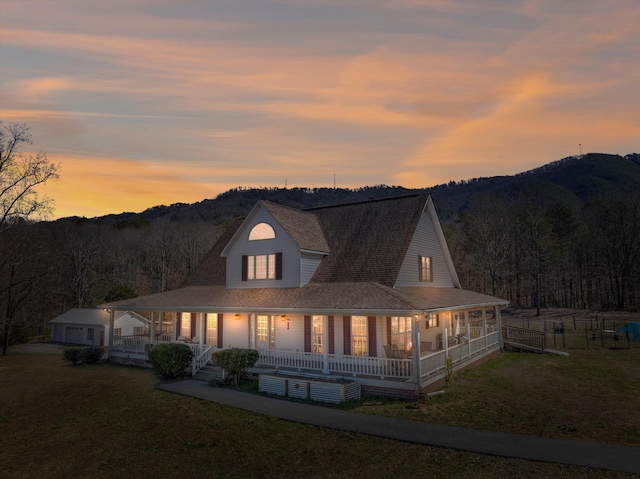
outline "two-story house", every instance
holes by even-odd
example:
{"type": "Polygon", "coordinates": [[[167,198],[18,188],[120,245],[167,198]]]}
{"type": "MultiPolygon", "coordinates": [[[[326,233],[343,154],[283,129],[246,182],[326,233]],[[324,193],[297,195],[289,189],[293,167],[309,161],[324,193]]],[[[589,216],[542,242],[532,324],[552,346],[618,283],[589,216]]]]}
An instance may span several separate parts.
{"type": "Polygon", "coordinates": [[[358,378],[364,394],[411,395],[444,379],[451,367],[459,369],[500,351],[500,309],[508,301],[462,289],[430,196],[417,194],[355,203],[300,210],[260,200],[246,217],[235,221],[204,258],[180,289],[102,305],[111,312],[126,310],[150,312],[154,322],[172,317],[174,328],[171,336],[154,337],[144,338],[109,338],[109,354],[114,360],[146,360],[145,347],[160,341],[183,341],[191,345],[195,353],[194,372],[209,360],[213,350],[234,347],[258,349],[261,368],[299,371],[319,375],[358,378]]]}

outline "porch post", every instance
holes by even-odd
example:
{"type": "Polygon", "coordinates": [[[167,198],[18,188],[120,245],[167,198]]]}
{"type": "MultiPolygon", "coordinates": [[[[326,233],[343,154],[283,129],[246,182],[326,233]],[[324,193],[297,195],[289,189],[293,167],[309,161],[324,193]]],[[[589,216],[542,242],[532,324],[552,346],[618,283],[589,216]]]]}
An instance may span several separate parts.
{"type": "Polygon", "coordinates": [[[151,323],[150,338],[150,342],[153,344],[155,341],[155,314],[156,314],[153,310],[151,313],[151,323]]]}
{"type": "Polygon", "coordinates": [[[174,340],[178,338],[179,334],[178,335],[176,330],[177,326],[177,313],[173,313],[172,316],[172,335],[174,340]]]}
{"type": "Polygon", "coordinates": [[[328,348],[328,316],[323,314],[323,334],[322,338],[323,344],[322,342],[323,348],[323,374],[329,374],[328,348]]]}
{"type": "Polygon", "coordinates": [[[110,310],[109,313],[110,313],[109,324],[109,332],[108,345],[109,351],[113,351],[114,341],[114,316],[115,318],[114,310],[110,310]]]}
{"type": "Polygon", "coordinates": [[[504,344],[502,334],[501,321],[500,306],[495,306],[494,308],[497,326],[497,330],[499,334],[499,338],[500,348],[502,350],[504,350],[504,344]]]}
{"type": "Polygon", "coordinates": [[[417,386],[420,386],[421,379],[420,362],[420,345],[419,324],[415,318],[413,318],[411,331],[413,347],[412,346],[413,372],[413,378],[417,386]]]}
{"type": "Polygon", "coordinates": [[[199,346],[201,353],[203,348],[204,340],[204,336],[206,329],[205,330],[206,320],[206,313],[200,313],[200,327],[199,342],[199,346]]]}
{"type": "Polygon", "coordinates": [[[485,308],[482,309],[483,331],[483,332],[485,344],[485,350],[488,346],[488,335],[486,319],[486,310],[485,308]]]}

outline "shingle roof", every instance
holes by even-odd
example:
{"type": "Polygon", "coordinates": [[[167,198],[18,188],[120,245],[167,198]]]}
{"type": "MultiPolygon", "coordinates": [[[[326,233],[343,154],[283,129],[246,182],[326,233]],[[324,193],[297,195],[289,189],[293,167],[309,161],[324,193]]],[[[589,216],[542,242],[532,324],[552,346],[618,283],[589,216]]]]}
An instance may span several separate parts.
{"type": "Polygon", "coordinates": [[[456,288],[393,288],[428,197],[425,193],[350,204],[317,208],[301,211],[267,202],[260,202],[291,235],[301,248],[317,251],[330,251],[329,255],[323,259],[310,282],[301,288],[226,288],[226,259],[219,255],[243,223],[243,219],[236,220],[220,238],[180,289],[103,305],[119,309],[150,309],[172,311],[294,311],[349,311],[354,315],[358,311],[376,311],[386,314],[504,304],[508,301],[456,288]]]}
{"type": "Polygon", "coordinates": [[[398,275],[421,214],[429,196],[425,194],[410,195],[350,204],[310,209],[318,218],[331,252],[321,263],[311,281],[322,283],[371,281],[390,286],[394,285],[398,275]]]}
{"type": "Polygon", "coordinates": [[[329,247],[328,245],[317,217],[311,213],[265,201],[260,202],[288,233],[301,249],[320,252],[329,252],[329,247]]]}
{"type": "Polygon", "coordinates": [[[222,251],[243,222],[243,218],[238,218],[227,228],[213,246],[200,261],[196,267],[186,279],[182,286],[190,286],[219,285],[224,286],[226,283],[226,258],[220,256],[222,251]]]}
{"type": "Polygon", "coordinates": [[[507,302],[493,297],[454,288],[392,288],[373,282],[356,282],[354,283],[324,283],[308,284],[299,288],[278,288],[228,289],[223,286],[192,286],[163,293],[125,300],[102,306],[108,308],[141,310],[150,309],[170,311],[231,311],[235,312],[260,311],[272,311],[285,312],[289,311],[312,312],[348,311],[354,314],[358,311],[378,311],[388,315],[448,308],[458,308],[502,304],[507,302]]]}

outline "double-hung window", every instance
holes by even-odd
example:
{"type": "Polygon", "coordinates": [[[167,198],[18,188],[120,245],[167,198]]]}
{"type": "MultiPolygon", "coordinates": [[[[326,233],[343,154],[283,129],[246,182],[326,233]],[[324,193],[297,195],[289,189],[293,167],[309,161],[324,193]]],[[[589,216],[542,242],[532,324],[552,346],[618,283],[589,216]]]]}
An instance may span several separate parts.
{"type": "Polygon", "coordinates": [[[315,314],[312,318],[312,352],[317,353],[324,353],[323,338],[323,326],[324,316],[315,316],[315,314]]]}
{"type": "Polygon", "coordinates": [[[357,356],[368,356],[367,324],[367,316],[352,316],[351,321],[352,351],[352,355],[357,356]]]}
{"type": "Polygon", "coordinates": [[[432,258],[427,256],[423,256],[419,255],[419,282],[433,282],[432,258]]]}
{"type": "Polygon", "coordinates": [[[411,332],[412,328],[412,321],[411,317],[391,317],[391,339],[392,347],[403,350],[410,351],[412,348],[411,332]]]}
{"type": "Polygon", "coordinates": [[[277,280],[282,279],[282,253],[271,253],[273,254],[247,255],[242,257],[242,281],[265,280],[277,280]]]}

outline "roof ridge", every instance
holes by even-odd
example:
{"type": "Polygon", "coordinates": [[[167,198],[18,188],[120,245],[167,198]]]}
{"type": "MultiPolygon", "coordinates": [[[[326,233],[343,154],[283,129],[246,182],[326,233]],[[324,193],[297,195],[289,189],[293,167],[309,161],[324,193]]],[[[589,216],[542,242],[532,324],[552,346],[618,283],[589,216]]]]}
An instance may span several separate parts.
{"type": "Polygon", "coordinates": [[[429,196],[429,193],[423,192],[415,192],[399,195],[389,196],[376,198],[372,198],[365,200],[360,200],[349,202],[321,206],[317,206],[305,208],[300,211],[310,211],[347,206],[378,202],[408,198],[412,197],[425,196],[425,197],[429,196]]]}

